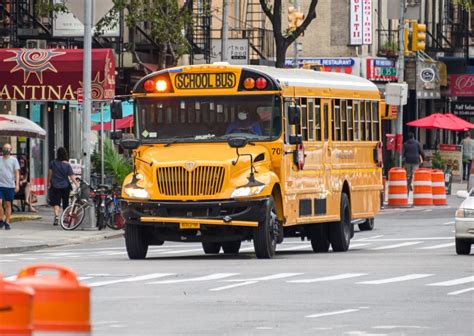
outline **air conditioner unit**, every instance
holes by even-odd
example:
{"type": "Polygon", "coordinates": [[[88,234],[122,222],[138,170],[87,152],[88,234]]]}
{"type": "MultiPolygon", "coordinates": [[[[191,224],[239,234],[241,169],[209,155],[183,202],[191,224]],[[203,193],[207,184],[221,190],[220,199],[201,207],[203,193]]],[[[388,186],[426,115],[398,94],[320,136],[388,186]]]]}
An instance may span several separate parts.
{"type": "Polygon", "coordinates": [[[31,49],[46,49],[47,47],[47,41],[45,40],[26,40],[26,48],[31,49]]]}

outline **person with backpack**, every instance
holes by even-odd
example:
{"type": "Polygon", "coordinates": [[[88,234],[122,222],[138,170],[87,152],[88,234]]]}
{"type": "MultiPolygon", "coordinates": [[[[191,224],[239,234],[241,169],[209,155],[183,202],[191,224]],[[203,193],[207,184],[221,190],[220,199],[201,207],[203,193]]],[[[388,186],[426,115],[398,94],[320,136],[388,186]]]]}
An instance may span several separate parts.
{"type": "Polygon", "coordinates": [[[49,204],[54,207],[54,221],[53,225],[59,225],[59,217],[61,212],[60,208],[62,205],[63,211],[69,204],[69,196],[71,189],[71,180],[78,188],[80,184],[76,180],[71,166],[69,162],[68,152],[65,148],[61,147],[57,149],[57,155],[55,160],[51,161],[49,166],[48,177],[49,204]]]}
{"type": "Polygon", "coordinates": [[[410,132],[408,135],[408,140],[404,143],[403,148],[403,156],[405,160],[405,167],[407,174],[407,180],[408,190],[412,190],[412,180],[414,172],[418,168],[425,158],[425,154],[420,143],[416,140],[414,134],[410,132]]]}

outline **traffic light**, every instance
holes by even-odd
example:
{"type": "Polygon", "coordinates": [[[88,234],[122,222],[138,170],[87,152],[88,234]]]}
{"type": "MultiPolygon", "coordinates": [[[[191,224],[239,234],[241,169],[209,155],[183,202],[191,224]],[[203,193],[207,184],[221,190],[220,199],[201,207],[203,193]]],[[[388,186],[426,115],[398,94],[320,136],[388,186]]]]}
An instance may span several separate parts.
{"type": "Polygon", "coordinates": [[[421,50],[425,50],[426,46],[426,34],[427,28],[425,24],[420,24],[416,22],[414,22],[413,21],[411,50],[414,52],[421,50]]]}
{"type": "Polygon", "coordinates": [[[291,32],[297,29],[302,23],[304,19],[304,14],[298,11],[293,6],[289,6],[288,9],[288,30],[291,32]]]}

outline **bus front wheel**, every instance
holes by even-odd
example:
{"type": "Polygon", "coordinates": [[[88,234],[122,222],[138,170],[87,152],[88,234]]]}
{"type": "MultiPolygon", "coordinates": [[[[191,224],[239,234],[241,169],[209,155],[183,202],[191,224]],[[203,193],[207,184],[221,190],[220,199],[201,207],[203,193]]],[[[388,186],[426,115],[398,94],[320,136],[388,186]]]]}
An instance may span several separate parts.
{"type": "Polygon", "coordinates": [[[350,204],[349,199],[346,193],[341,193],[340,218],[340,222],[335,222],[330,224],[330,229],[329,236],[331,245],[334,252],[346,252],[349,248],[350,240],[352,233],[352,225],[350,217],[350,204]]]}
{"type": "Polygon", "coordinates": [[[276,246],[280,230],[279,230],[275,204],[272,196],[271,195],[268,201],[267,206],[265,217],[261,222],[260,220],[258,227],[254,229],[253,239],[255,252],[258,259],[271,259],[275,254],[276,246]]]}
{"type": "Polygon", "coordinates": [[[132,225],[130,224],[125,226],[125,240],[127,253],[130,259],[144,259],[146,256],[148,248],[148,244],[147,240],[146,233],[144,232],[146,228],[140,225],[132,225]]]}

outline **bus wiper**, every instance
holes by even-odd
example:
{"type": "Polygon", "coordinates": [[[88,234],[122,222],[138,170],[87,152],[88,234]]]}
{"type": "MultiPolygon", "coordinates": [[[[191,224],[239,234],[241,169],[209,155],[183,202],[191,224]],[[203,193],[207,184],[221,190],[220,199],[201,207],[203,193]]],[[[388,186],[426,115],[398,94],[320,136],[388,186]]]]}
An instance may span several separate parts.
{"type": "Polygon", "coordinates": [[[192,136],[175,136],[169,139],[171,139],[171,140],[167,142],[163,142],[165,143],[165,146],[163,147],[167,147],[171,145],[179,142],[179,140],[188,139],[193,139],[196,137],[192,136]]]}

